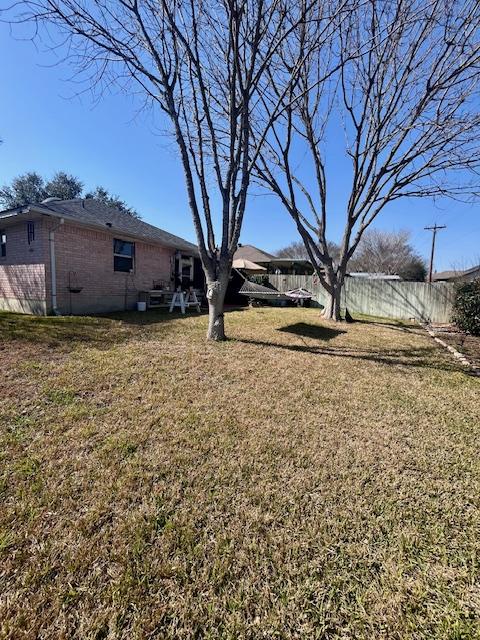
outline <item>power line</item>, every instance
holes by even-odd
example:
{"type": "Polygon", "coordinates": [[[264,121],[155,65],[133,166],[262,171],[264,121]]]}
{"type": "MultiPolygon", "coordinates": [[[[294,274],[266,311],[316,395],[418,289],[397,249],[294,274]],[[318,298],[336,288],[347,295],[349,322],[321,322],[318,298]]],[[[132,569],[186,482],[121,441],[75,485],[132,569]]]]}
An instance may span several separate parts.
{"type": "Polygon", "coordinates": [[[432,282],[433,268],[434,256],[435,246],[436,234],[438,230],[445,229],[447,228],[446,225],[437,225],[435,222],[434,226],[427,227],[423,228],[426,230],[430,230],[433,232],[432,237],[432,242],[430,262],[429,269],[429,275],[428,280],[430,284],[432,282]]]}

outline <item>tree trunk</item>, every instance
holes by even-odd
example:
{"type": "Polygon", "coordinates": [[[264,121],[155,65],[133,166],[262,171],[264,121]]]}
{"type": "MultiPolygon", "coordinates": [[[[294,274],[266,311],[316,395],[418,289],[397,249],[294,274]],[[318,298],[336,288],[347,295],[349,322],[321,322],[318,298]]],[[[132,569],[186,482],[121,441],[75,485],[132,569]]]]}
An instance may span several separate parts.
{"type": "Polygon", "coordinates": [[[226,339],[224,327],[224,302],[228,280],[226,284],[220,280],[207,282],[207,297],[209,308],[209,321],[207,333],[207,339],[215,341],[222,341],[226,339]]]}
{"type": "Polygon", "coordinates": [[[336,322],[341,321],[341,313],[340,309],[341,301],[341,295],[343,284],[340,280],[334,280],[331,285],[331,292],[328,292],[328,296],[326,305],[324,310],[322,314],[325,319],[336,321],[336,322]]]}

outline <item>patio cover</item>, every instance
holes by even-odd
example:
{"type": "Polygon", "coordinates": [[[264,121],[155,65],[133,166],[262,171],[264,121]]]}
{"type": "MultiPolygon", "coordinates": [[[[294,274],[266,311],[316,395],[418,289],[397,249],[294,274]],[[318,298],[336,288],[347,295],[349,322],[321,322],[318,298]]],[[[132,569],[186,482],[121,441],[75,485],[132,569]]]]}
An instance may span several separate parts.
{"type": "Polygon", "coordinates": [[[232,267],[236,269],[241,269],[251,271],[266,271],[266,268],[255,263],[247,259],[241,258],[233,260],[232,267]]]}

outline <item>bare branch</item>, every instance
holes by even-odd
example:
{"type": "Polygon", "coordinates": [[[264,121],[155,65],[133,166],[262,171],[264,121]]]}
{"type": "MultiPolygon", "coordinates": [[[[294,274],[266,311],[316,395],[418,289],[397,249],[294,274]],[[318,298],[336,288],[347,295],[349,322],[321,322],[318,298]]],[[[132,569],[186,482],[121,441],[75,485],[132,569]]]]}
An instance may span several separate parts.
{"type": "MultiPolygon", "coordinates": [[[[415,0],[368,0],[350,7],[349,16],[337,13],[336,24],[329,36],[302,61],[294,96],[269,131],[266,145],[270,158],[270,171],[266,170],[265,150],[258,164],[258,176],[267,187],[277,194],[296,224],[306,244],[316,240],[320,252],[311,250],[312,262],[318,274],[324,274],[331,289],[337,291],[333,315],[338,316],[339,295],[348,264],[367,229],[391,202],[406,197],[429,197],[476,198],[480,192],[480,6],[477,1],[415,0]],[[340,214],[330,210],[327,200],[327,179],[331,171],[327,150],[338,149],[340,122],[343,129],[344,151],[351,160],[351,173],[344,176],[346,194],[340,255],[335,262],[328,248],[327,221],[340,214]]],[[[298,47],[286,50],[282,62],[288,66],[302,58],[298,47]]],[[[265,98],[266,111],[273,112],[275,100],[265,98]]]]}

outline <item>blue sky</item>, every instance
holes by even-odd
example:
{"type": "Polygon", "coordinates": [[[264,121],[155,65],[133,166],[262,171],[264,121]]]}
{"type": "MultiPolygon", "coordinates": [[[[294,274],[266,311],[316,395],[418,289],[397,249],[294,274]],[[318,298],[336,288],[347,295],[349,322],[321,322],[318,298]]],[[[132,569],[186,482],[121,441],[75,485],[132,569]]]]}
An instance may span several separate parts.
{"type": "MultiPolygon", "coordinates": [[[[6,25],[0,23],[0,138],[4,141],[0,148],[0,184],[5,184],[18,174],[34,170],[46,177],[61,169],[78,176],[89,189],[101,184],[139,211],[146,221],[193,241],[195,236],[186,198],[181,167],[172,141],[161,135],[154,125],[152,114],[138,111],[139,104],[130,96],[122,94],[108,95],[96,102],[89,93],[75,97],[80,87],[69,80],[72,70],[65,65],[54,65],[51,54],[35,48],[32,43],[13,39],[6,25]]],[[[463,267],[480,262],[480,205],[467,205],[447,200],[435,203],[427,200],[395,202],[378,220],[376,227],[384,229],[407,229],[411,231],[413,244],[421,255],[428,257],[432,235],[422,228],[433,223],[446,224],[448,228],[438,234],[435,268],[441,270],[454,266],[463,267]]],[[[253,195],[249,199],[241,240],[272,252],[298,238],[293,224],[274,197],[253,195]]],[[[331,209],[334,213],[330,227],[331,239],[338,240],[342,227],[342,195],[349,178],[342,174],[341,168],[345,161],[342,150],[331,148],[329,152],[330,165],[340,169],[332,172],[331,209]]]]}

